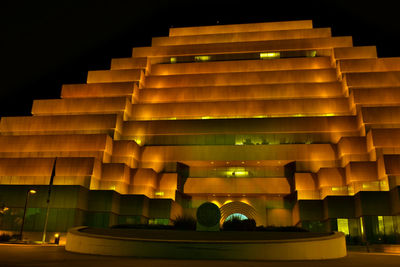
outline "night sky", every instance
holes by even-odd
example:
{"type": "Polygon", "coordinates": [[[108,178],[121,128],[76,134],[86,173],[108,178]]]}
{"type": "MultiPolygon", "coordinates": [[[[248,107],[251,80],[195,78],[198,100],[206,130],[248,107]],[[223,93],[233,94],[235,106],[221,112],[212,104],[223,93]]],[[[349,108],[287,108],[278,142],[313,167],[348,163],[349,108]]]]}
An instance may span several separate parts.
{"type": "Polygon", "coordinates": [[[234,1],[216,0],[190,1],[116,1],[89,1],[79,0],[29,1],[7,0],[1,3],[0,11],[1,21],[2,64],[0,90],[0,116],[12,116],[29,115],[33,99],[45,99],[60,98],[61,85],[69,83],[85,83],[88,70],[109,69],[111,58],[130,57],[132,47],[151,45],[151,37],[167,36],[169,27],[197,26],[222,24],[246,23],[312,19],[315,27],[331,27],[333,36],[353,36],[354,45],[377,45],[378,57],[400,57],[400,46],[396,39],[400,36],[400,13],[395,1],[377,0],[373,5],[367,1],[336,0],[304,1],[256,1],[250,0],[234,1]]]}

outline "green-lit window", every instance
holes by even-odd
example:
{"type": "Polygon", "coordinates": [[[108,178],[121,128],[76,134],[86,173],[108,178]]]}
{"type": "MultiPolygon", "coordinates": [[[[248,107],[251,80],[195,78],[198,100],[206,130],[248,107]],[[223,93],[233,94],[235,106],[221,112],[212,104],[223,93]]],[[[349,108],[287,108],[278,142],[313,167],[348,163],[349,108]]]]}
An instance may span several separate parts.
{"type": "Polygon", "coordinates": [[[343,232],[345,235],[349,235],[349,230],[348,219],[344,218],[338,218],[337,220],[338,230],[339,232],[343,232]]]}
{"type": "Polygon", "coordinates": [[[209,61],[211,58],[211,56],[195,56],[195,61],[203,62],[205,61],[209,61]]]}
{"type": "Polygon", "coordinates": [[[153,219],[149,219],[148,223],[150,224],[163,225],[168,225],[169,223],[169,219],[155,218],[153,219]]]}
{"type": "Polygon", "coordinates": [[[383,234],[382,235],[384,234],[384,223],[383,216],[378,216],[378,228],[379,234],[383,234]]]}
{"type": "Polygon", "coordinates": [[[267,59],[280,58],[280,52],[266,52],[264,53],[260,53],[260,58],[263,59],[267,59]]]}

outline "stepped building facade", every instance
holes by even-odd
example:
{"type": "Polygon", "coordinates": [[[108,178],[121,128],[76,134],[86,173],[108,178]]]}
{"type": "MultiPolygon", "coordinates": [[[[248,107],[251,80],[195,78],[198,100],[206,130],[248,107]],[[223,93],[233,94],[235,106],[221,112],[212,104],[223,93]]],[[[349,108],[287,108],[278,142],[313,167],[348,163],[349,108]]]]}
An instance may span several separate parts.
{"type": "Polygon", "coordinates": [[[170,224],[178,215],[195,214],[196,208],[207,201],[217,204],[222,212],[221,224],[228,216],[238,213],[255,220],[259,226],[301,226],[312,231],[340,230],[353,237],[377,240],[385,236],[399,241],[400,227],[400,58],[378,58],[375,46],[353,46],[352,37],[332,37],[330,28],[312,28],[312,21],[298,21],[178,28],[171,28],[169,36],[153,38],[151,47],[133,48],[132,57],[112,59],[110,70],[89,71],[86,84],[68,84],[62,86],[61,99],[33,101],[32,116],[1,118],[0,134],[0,201],[3,211],[0,215],[0,229],[5,230],[18,230],[28,190],[33,189],[38,193],[29,197],[25,226],[26,231],[42,231],[44,222],[49,183],[54,163],[55,173],[50,202],[49,231],[65,232],[69,227],[80,225],[106,227],[117,224],[152,223],[170,224]]]}

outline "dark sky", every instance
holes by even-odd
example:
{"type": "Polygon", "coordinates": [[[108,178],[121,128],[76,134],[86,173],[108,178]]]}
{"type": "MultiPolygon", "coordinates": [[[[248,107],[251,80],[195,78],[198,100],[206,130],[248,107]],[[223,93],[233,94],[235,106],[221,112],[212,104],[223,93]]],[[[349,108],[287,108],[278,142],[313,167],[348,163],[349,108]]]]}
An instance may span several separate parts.
{"type": "Polygon", "coordinates": [[[395,1],[353,1],[349,0],[291,1],[280,0],[270,1],[236,0],[170,1],[116,1],[94,1],[74,0],[34,1],[2,0],[0,9],[1,24],[1,51],[0,116],[10,116],[29,115],[33,99],[44,99],[59,98],[62,83],[85,83],[87,70],[108,69],[111,58],[131,56],[131,47],[150,45],[151,37],[167,36],[169,27],[193,26],[223,24],[312,19],[315,27],[331,27],[334,36],[353,35],[354,45],[377,45],[379,57],[400,57],[399,44],[396,39],[400,36],[400,13],[395,1]]]}

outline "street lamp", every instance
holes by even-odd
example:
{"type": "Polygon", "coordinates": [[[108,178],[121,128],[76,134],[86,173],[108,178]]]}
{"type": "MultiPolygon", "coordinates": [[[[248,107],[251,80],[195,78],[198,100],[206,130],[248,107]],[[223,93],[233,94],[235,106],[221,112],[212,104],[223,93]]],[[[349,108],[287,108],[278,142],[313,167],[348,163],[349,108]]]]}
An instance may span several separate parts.
{"type": "Polygon", "coordinates": [[[30,195],[33,194],[37,193],[36,192],[35,190],[31,189],[32,190],[28,190],[26,194],[26,199],[24,209],[22,220],[21,228],[20,233],[20,239],[22,242],[23,238],[22,238],[23,236],[23,231],[25,219],[26,212],[28,200],[30,195]]]}

